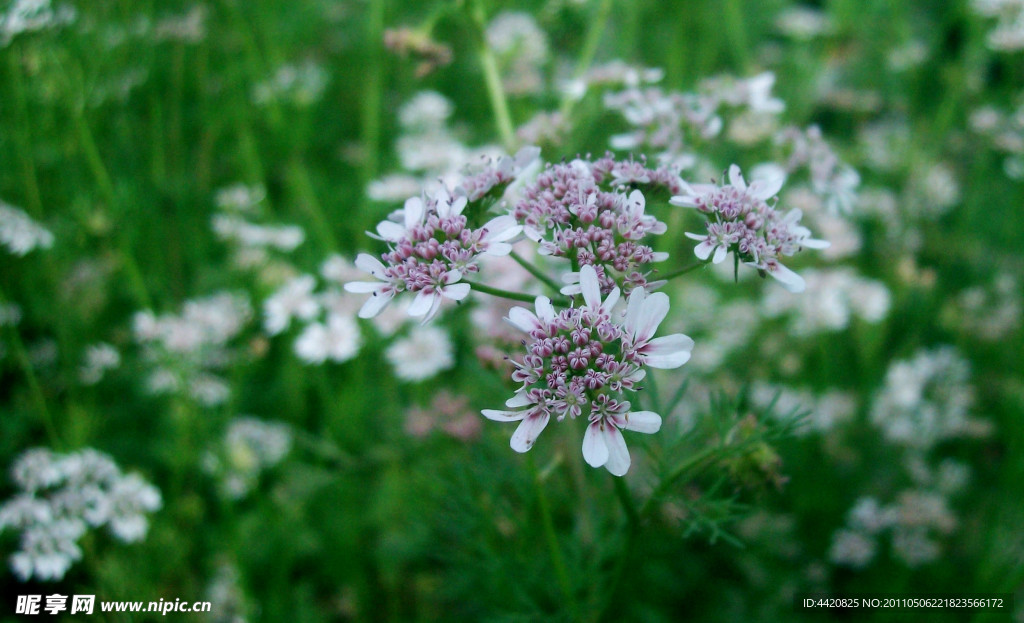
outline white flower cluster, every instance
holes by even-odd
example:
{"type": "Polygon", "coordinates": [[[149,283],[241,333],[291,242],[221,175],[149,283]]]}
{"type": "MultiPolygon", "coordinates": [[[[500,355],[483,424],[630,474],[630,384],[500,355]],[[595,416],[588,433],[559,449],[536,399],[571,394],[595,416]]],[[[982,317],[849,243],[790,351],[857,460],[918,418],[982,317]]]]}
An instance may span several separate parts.
{"type": "Polygon", "coordinates": [[[32,220],[25,212],[0,200],[0,246],[6,247],[9,252],[22,257],[36,248],[47,249],[52,246],[54,238],[52,233],[32,220]]]}
{"type": "Polygon", "coordinates": [[[319,365],[329,360],[336,363],[347,361],[357,354],[362,344],[362,339],[356,319],[358,305],[350,297],[346,297],[337,286],[346,281],[356,277],[358,273],[349,261],[339,256],[332,256],[321,265],[321,275],[328,284],[322,291],[317,292],[317,279],[312,275],[299,275],[282,284],[263,304],[264,328],[269,335],[277,335],[287,330],[291,325],[293,319],[306,323],[293,345],[296,355],[307,364],[319,365]]]}
{"type": "Polygon", "coordinates": [[[255,104],[261,106],[285,103],[300,109],[310,107],[320,99],[329,81],[329,75],[325,69],[314,61],[308,60],[298,65],[290,64],[281,66],[271,78],[256,85],[253,90],[252,99],[255,104]]]}
{"type": "Polygon", "coordinates": [[[871,411],[871,420],[883,433],[888,440],[905,446],[925,450],[944,440],[962,436],[977,437],[986,435],[990,430],[987,422],[970,417],[970,411],[974,402],[974,393],[970,385],[970,365],[951,346],[918,352],[912,359],[895,361],[888,369],[884,386],[875,399],[871,411]]]}
{"type": "Polygon", "coordinates": [[[969,125],[974,132],[988,139],[995,150],[1007,154],[1003,167],[1008,177],[1018,180],[1024,178],[1024,97],[1018,96],[1019,105],[1012,111],[1007,112],[992,106],[985,106],[974,111],[969,118],[969,125]]]}
{"type": "Polygon", "coordinates": [[[54,8],[49,0],[13,0],[5,13],[0,13],[0,48],[8,46],[14,38],[21,34],[34,32],[63,26],[72,23],[76,18],[76,12],[73,7],[66,5],[54,8]]]}
{"type": "Polygon", "coordinates": [[[787,416],[793,412],[806,413],[805,425],[796,430],[796,434],[826,433],[853,419],[857,411],[857,402],[852,394],[837,389],[819,395],[809,390],[779,387],[765,382],[756,382],[751,386],[750,395],[752,403],[762,408],[772,407],[772,414],[778,416],[787,416]]]}
{"type": "Polygon", "coordinates": [[[631,86],[623,91],[607,93],[604,99],[605,108],[620,112],[634,130],[611,137],[611,146],[616,149],[634,150],[648,147],[654,150],[661,164],[687,169],[695,165],[698,160],[691,143],[717,137],[726,125],[726,117],[736,116],[743,119],[740,123],[760,126],[767,122],[768,136],[775,127],[772,118],[784,109],[784,103],[770,94],[775,80],[774,74],[766,72],[748,79],[723,76],[706,80],[696,92],[664,92],[661,88],[631,86]]]}
{"type": "Polygon", "coordinates": [[[1013,52],[1024,48],[1024,0],[973,0],[971,5],[975,12],[983,16],[997,19],[997,23],[988,36],[988,46],[995,50],[1005,52],[1013,52]]]}
{"type": "Polygon", "coordinates": [[[271,249],[286,252],[291,252],[305,241],[305,233],[302,228],[294,225],[275,226],[254,223],[244,218],[241,213],[254,213],[265,197],[265,189],[261,186],[247,186],[243,184],[238,184],[219,190],[216,194],[215,202],[220,211],[212,218],[212,228],[219,239],[232,243],[251,254],[271,249]]]}
{"type": "Polygon", "coordinates": [[[1009,273],[1002,272],[997,274],[992,284],[973,286],[962,291],[943,310],[943,323],[952,328],[957,328],[973,336],[990,342],[1003,339],[1019,329],[1023,313],[1018,280],[1009,273]]]}
{"type": "Polygon", "coordinates": [[[396,340],[385,350],[385,357],[392,366],[397,377],[402,380],[414,382],[430,378],[442,371],[452,368],[455,364],[451,341],[446,332],[435,326],[414,326],[407,335],[396,340]]]}
{"type": "Polygon", "coordinates": [[[496,15],[486,29],[486,37],[488,45],[497,57],[505,91],[511,95],[522,95],[540,92],[543,87],[542,65],[548,59],[548,44],[546,36],[532,16],[524,12],[511,12],[507,11],[496,15]]]}
{"type": "Polygon", "coordinates": [[[887,532],[891,535],[892,554],[910,568],[936,560],[941,553],[941,547],[936,538],[948,535],[954,531],[958,523],[944,496],[937,492],[920,489],[907,489],[900,494],[895,504],[883,506],[873,497],[861,497],[847,515],[846,526],[834,534],[828,558],[835,564],[860,569],[870,564],[877,554],[879,538],[887,532]]]}
{"type": "Polygon", "coordinates": [[[884,283],[860,276],[853,269],[842,267],[832,269],[808,270],[803,273],[806,284],[806,296],[797,297],[787,296],[775,290],[767,290],[762,305],[764,314],[769,317],[789,316],[791,334],[802,336],[808,336],[827,331],[840,331],[846,328],[854,316],[870,324],[877,324],[886,318],[891,305],[891,295],[884,283]]]}
{"type": "Polygon", "coordinates": [[[79,370],[79,379],[85,385],[94,385],[100,382],[107,371],[115,369],[120,366],[121,360],[120,354],[115,347],[108,343],[100,342],[91,345],[86,348],[84,361],[79,370]]]}
{"type": "Polygon", "coordinates": [[[0,530],[13,529],[21,531],[21,549],[10,558],[12,570],[21,579],[60,580],[75,561],[81,559],[82,553],[77,541],[90,528],[106,527],[115,538],[127,543],[142,540],[148,529],[146,514],[158,510],[162,504],[160,492],[137,474],[124,475],[109,456],[91,449],[64,455],[45,449],[32,449],[21,455],[12,468],[12,477],[20,491],[0,507],[0,530]]]}
{"type": "Polygon", "coordinates": [[[133,319],[133,332],[136,342],[143,347],[143,358],[154,366],[147,383],[151,392],[161,394],[183,391],[205,406],[213,406],[224,402],[231,393],[227,383],[212,372],[228,364],[231,358],[227,344],[242,331],[251,319],[252,311],[249,301],[244,295],[223,292],[211,296],[186,302],[181,315],[165,314],[157,316],[151,311],[137,312],[133,319]]]}
{"type": "Polygon", "coordinates": [[[240,499],[254,489],[261,473],[279,463],[292,448],[292,435],[290,427],[282,423],[268,422],[249,416],[240,416],[231,421],[225,434],[222,446],[208,452],[204,458],[204,467],[207,472],[219,478],[222,490],[231,499],[240,499]]]}

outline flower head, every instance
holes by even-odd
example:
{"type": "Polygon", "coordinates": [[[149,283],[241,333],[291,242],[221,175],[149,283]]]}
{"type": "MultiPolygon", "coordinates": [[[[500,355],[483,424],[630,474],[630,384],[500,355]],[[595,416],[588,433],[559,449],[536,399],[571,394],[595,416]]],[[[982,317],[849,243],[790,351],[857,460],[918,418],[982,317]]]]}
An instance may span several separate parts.
{"type": "Polygon", "coordinates": [[[707,217],[707,231],[703,234],[686,233],[687,237],[699,241],[694,251],[698,259],[721,263],[731,251],[746,264],[779,280],[789,291],[800,292],[805,288],[804,279],[779,262],[780,256],[792,256],[804,247],[819,249],[829,246],[828,242],[811,238],[811,231],[798,224],[802,214],[797,208],[784,214],[768,203],[780,190],[783,181],[780,177],[746,183],[738,166],[732,165],[729,170],[729,183],[724,185],[685,185],[684,194],[673,196],[670,202],[674,205],[695,208],[707,217]]]}
{"type": "Polygon", "coordinates": [[[647,294],[643,288],[634,289],[628,299],[625,317],[613,311],[621,293],[616,286],[602,299],[599,279],[595,267],[584,265],[580,271],[580,286],[584,302],[580,306],[556,311],[547,297],[537,297],[534,311],[519,307],[513,308],[507,317],[510,323],[529,335],[525,354],[513,360],[512,380],[523,384],[506,403],[510,410],[484,410],[482,414],[492,420],[521,422],[511,439],[511,447],[518,452],[528,451],[553,417],[558,421],[586,416],[589,422],[583,444],[584,459],[593,467],[606,467],[613,475],[622,476],[631,462],[620,430],[654,433],[660,429],[661,419],[657,413],[633,410],[624,393],[638,388],[648,368],[676,368],[688,361],[693,341],[683,334],[652,338],[669,309],[668,296],[662,293],[647,294]]]}
{"type": "Polygon", "coordinates": [[[470,293],[470,284],[461,281],[464,275],[477,272],[479,255],[506,255],[512,250],[508,242],[520,233],[521,229],[511,218],[504,216],[495,217],[479,228],[471,228],[463,212],[467,205],[467,197],[459,195],[453,196],[443,189],[432,197],[415,197],[407,200],[403,208],[377,226],[375,237],[389,243],[390,251],[381,255],[381,261],[367,254],[360,254],[355,261],[357,267],[377,278],[376,282],[349,282],[344,287],[350,292],[372,294],[358,313],[363,319],[378,315],[395,295],[404,291],[417,294],[408,310],[409,315],[428,321],[436,315],[444,299],[460,301],[470,293]]]}

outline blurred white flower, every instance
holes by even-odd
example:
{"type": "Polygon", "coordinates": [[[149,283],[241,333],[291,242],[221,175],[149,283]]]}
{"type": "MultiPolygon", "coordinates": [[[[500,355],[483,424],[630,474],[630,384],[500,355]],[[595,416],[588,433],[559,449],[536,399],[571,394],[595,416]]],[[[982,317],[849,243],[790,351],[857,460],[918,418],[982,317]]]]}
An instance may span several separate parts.
{"type": "Polygon", "coordinates": [[[384,354],[394,370],[396,376],[400,379],[413,382],[427,379],[454,366],[455,362],[449,337],[443,330],[435,326],[416,326],[411,329],[408,336],[398,339],[387,348],[384,354]]]}
{"type": "Polygon", "coordinates": [[[157,489],[136,474],[124,475],[110,457],[91,449],[64,455],[45,449],[33,449],[22,454],[12,467],[12,477],[21,490],[0,507],[0,531],[15,529],[21,531],[21,548],[9,559],[14,573],[23,581],[33,578],[40,580],[60,580],[75,561],[83,556],[77,542],[89,528],[106,526],[113,536],[126,543],[142,540],[148,529],[147,515],[162,507],[161,495],[157,489]]]}
{"type": "Polygon", "coordinates": [[[79,378],[84,385],[93,385],[100,381],[108,370],[116,369],[120,365],[121,359],[119,352],[111,344],[101,342],[88,346],[85,353],[85,360],[79,370],[79,378]]]}
{"type": "Polygon", "coordinates": [[[315,278],[310,275],[301,275],[287,282],[272,295],[264,301],[263,307],[264,315],[264,327],[268,334],[276,335],[286,330],[290,325],[292,318],[298,318],[305,321],[312,320],[320,311],[320,305],[313,293],[316,286],[315,278]]]}
{"type": "Polygon", "coordinates": [[[9,252],[15,255],[23,256],[35,249],[47,249],[52,246],[54,238],[52,233],[32,220],[25,212],[0,200],[0,246],[6,247],[9,252]]]}

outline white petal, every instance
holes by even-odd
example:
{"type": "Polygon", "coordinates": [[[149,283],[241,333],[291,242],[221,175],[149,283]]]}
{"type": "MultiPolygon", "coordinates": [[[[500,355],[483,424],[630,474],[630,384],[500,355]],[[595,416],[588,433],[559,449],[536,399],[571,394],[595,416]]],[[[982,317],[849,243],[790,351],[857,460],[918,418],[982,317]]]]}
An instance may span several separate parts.
{"type": "Polygon", "coordinates": [[[628,470],[631,461],[625,441],[620,431],[614,426],[606,426],[604,433],[604,437],[609,453],[608,459],[605,465],[606,469],[612,474],[616,476],[623,476],[628,470]]]}
{"type": "Polygon", "coordinates": [[[521,453],[528,451],[533,445],[548,423],[550,418],[549,414],[545,412],[541,412],[529,416],[524,419],[517,428],[510,441],[510,447],[514,450],[521,453]]]}
{"type": "Polygon", "coordinates": [[[648,295],[644,301],[637,324],[636,331],[636,337],[638,341],[647,341],[656,331],[658,327],[667,314],[670,306],[668,296],[660,292],[648,295]]]}
{"type": "Polygon", "coordinates": [[[687,238],[698,241],[703,241],[707,239],[707,234],[699,234],[688,232],[684,232],[684,234],[687,238]]]}
{"type": "Polygon", "coordinates": [[[830,247],[831,243],[828,241],[823,240],[806,238],[800,241],[800,244],[805,247],[813,249],[824,249],[830,247]]]}
{"type": "Polygon", "coordinates": [[[358,317],[366,319],[376,317],[387,305],[393,297],[394,293],[378,293],[371,296],[363,305],[358,313],[358,317]]]}
{"type": "Polygon", "coordinates": [[[804,279],[799,275],[788,268],[781,264],[777,264],[776,270],[769,270],[768,273],[782,284],[789,292],[798,293],[803,292],[806,286],[804,279]]]}
{"type": "Polygon", "coordinates": [[[727,250],[725,246],[719,245],[715,250],[714,256],[712,260],[714,264],[719,264],[724,261],[727,255],[727,250]]]}
{"type": "Polygon", "coordinates": [[[445,297],[455,301],[463,300],[470,293],[471,287],[469,283],[457,283],[443,287],[440,292],[445,297]]]}
{"type": "Polygon", "coordinates": [[[496,421],[506,422],[522,420],[528,411],[524,410],[520,411],[512,411],[500,410],[484,409],[481,413],[489,419],[496,421]]]}
{"type": "Polygon", "coordinates": [[[758,199],[767,200],[776,195],[781,189],[785,180],[785,176],[773,176],[769,178],[762,179],[752,182],[749,188],[748,193],[758,199]]]}
{"type": "Polygon", "coordinates": [[[587,305],[593,308],[599,307],[601,303],[600,288],[599,281],[595,269],[589,265],[581,266],[580,273],[580,282],[584,299],[587,305]]]}
{"type": "Polygon", "coordinates": [[[741,190],[746,190],[747,186],[738,165],[732,164],[729,169],[728,174],[729,180],[731,185],[741,190]]]}
{"type": "Polygon", "coordinates": [[[537,317],[527,309],[523,307],[514,307],[510,309],[507,319],[512,325],[524,332],[528,333],[538,327],[539,323],[537,317]]]}
{"type": "Polygon", "coordinates": [[[413,197],[406,200],[404,207],[404,217],[405,229],[408,230],[422,222],[424,211],[424,205],[421,197],[413,197]]]}
{"type": "Polygon", "coordinates": [[[616,285],[608,295],[605,300],[601,307],[607,312],[610,313],[618,301],[620,297],[620,290],[616,285]]]}
{"type": "Polygon", "coordinates": [[[657,433],[660,429],[662,422],[660,415],[650,411],[636,411],[625,414],[625,429],[637,432],[649,434],[657,433]]]}
{"type": "Polygon", "coordinates": [[[695,247],[694,252],[696,257],[702,261],[706,261],[715,247],[713,243],[705,239],[700,244],[695,247]]]}
{"type": "Polygon", "coordinates": [[[645,364],[650,367],[662,369],[672,369],[680,367],[689,360],[694,343],[692,339],[683,334],[674,334],[652,339],[644,349],[645,364]]]}
{"type": "Polygon", "coordinates": [[[488,243],[487,249],[483,252],[487,255],[494,257],[504,257],[510,254],[513,249],[511,244],[503,242],[492,242],[494,241],[488,243]]]}
{"type": "Polygon", "coordinates": [[[349,282],[344,285],[344,289],[351,293],[367,293],[376,292],[382,289],[386,284],[379,282],[349,282]]]}
{"type": "Polygon", "coordinates": [[[371,255],[364,253],[359,253],[355,261],[355,264],[357,268],[374,276],[380,279],[384,279],[385,267],[378,259],[371,255]]]}
{"type": "Polygon", "coordinates": [[[428,294],[425,290],[421,290],[417,294],[415,298],[406,311],[410,316],[417,317],[424,316],[428,314],[433,304],[434,299],[438,296],[435,292],[428,294]]]}
{"type": "Polygon", "coordinates": [[[408,230],[397,223],[390,221],[383,221],[377,225],[377,232],[382,239],[392,242],[398,242],[408,235],[408,230]]]}
{"type": "Polygon", "coordinates": [[[555,318],[556,314],[554,308],[547,296],[538,296],[535,301],[535,306],[537,313],[537,317],[541,320],[549,322],[555,318]]]}
{"type": "Polygon", "coordinates": [[[609,457],[609,451],[604,437],[601,432],[599,422],[593,422],[587,427],[583,441],[582,451],[585,461],[591,466],[596,468],[605,465],[609,457]]]}
{"type": "Polygon", "coordinates": [[[641,315],[644,300],[646,299],[647,293],[644,288],[635,288],[630,294],[627,300],[627,307],[623,326],[629,332],[635,335],[641,315]]]}
{"type": "Polygon", "coordinates": [[[514,408],[521,407],[533,404],[533,402],[527,395],[525,391],[519,391],[506,401],[505,405],[510,408],[514,408]]]}

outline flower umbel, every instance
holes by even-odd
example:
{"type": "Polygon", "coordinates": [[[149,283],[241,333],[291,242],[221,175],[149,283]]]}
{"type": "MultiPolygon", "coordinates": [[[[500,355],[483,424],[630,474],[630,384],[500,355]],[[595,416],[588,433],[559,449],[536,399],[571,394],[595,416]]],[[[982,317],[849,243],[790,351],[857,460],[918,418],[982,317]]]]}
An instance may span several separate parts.
{"type": "Polygon", "coordinates": [[[803,248],[823,249],[830,245],[827,241],[812,239],[810,230],[800,225],[801,211],[795,208],[784,215],[767,202],[781,190],[782,179],[760,180],[747,184],[737,164],[729,168],[729,184],[719,186],[711,184],[686,185],[685,193],[674,197],[669,201],[674,205],[695,208],[708,217],[706,234],[686,233],[687,237],[700,241],[694,251],[698,259],[721,263],[731,251],[741,261],[779,280],[784,287],[793,292],[802,292],[806,286],[802,277],[780,263],[779,256],[791,256],[803,248]]]}
{"type": "Polygon", "coordinates": [[[497,421],[521,421],[509,444],[518,452],[528,451],[554,415],[557,420],[586,416],[589,422],[582,448],[585,460],[593,467],[606,467],[613,475],[623,476],[630,466],[630,457],[620,430],[654,433],[660,429],[661,417],[652,411],[632,410],[624,392],[638,389],[648,367],[669,369],[681,366],[689,359],[694,342],[686,335],[678,334],[657,338],[652,337],[669,310],[668,296],[662,293],[649,294],[642,288],[635,288],[629,296],[624,316],[613,311],[621,292],[615,286],[602,301],[598,274],[592,266],[586,265],[580,269],[580,284],[585,304],[558,311],[544,295],[536,299],[534,313],[523,307],[512,308],[508,317],[509,322],[529,335],[525,354],[514,360],[513,380],[523,385],[505,404],[512,410],[482,410],[484,416],[497,421]]]}

